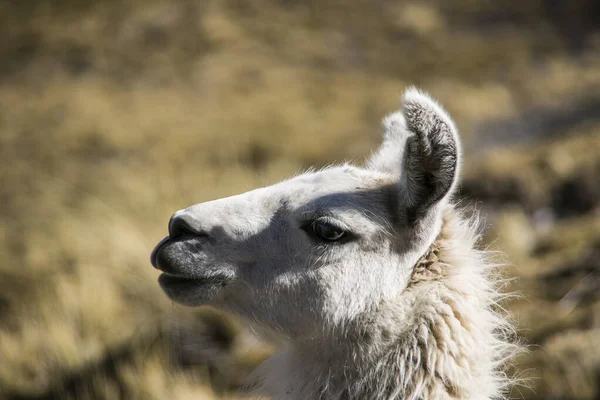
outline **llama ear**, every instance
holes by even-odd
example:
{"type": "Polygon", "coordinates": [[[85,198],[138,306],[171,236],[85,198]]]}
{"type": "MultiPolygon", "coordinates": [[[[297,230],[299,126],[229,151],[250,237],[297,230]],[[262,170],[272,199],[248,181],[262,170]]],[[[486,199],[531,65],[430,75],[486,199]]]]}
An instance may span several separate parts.
{"type": "Polygon", "coordinates": [[[457,181],[459,167],[460,145],[456,129],[452,120],[442,107],[425,94],[413,88],[405,91],[402,100],[402,110],[408,135],[403,151],[402,164],[399,181],[400,185],[400,201],[407,211],[408,219],[413,221],[421,216],[434,205],[448,196],[452,191],[457,181]]]}
{"type": "Polygon", "coordinates": [[[385,117],[382,122],[383,132],[383,142],[379,149],[372,155],[367,163],[368,168],[390,173],[395,174],[400,173],[401,167],[401,160],[403,156],[405,146],[410,133],[407,129],[406,122],[404,115],[400,110],[385,117]]]}

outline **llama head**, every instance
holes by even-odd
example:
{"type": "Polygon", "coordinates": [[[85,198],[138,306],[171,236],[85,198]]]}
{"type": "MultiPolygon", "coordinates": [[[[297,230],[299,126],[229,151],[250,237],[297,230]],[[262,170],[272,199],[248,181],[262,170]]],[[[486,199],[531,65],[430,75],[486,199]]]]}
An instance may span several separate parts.
{"type": "Polygon", "coordinates": [[[293,338],[314,337],[348,326],[373,312],[383,302],[401,297],[416,262],[427,250],[439,232],[441,224],[440,210],[448,200],[456,183],[460,151],[457,133],[450,118],[437,103],[415,89],[408,89],[403,96],[401,110],[383,119],[384,139],[381,148],[375,152],[365,167],[343,165],[305,173],[274,185],[231,197],[194,205],[175,213],[169,223],[169,236],[156,246],[151,258],[153,265],[163,272],[158,282],[173,301],[190,306],[209,304],[231,311],[293,338]]]}

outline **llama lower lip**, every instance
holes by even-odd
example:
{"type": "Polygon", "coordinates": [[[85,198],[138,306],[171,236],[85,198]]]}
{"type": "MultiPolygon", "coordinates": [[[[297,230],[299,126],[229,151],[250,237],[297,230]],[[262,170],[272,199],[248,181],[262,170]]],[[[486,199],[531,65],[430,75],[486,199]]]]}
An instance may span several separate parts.
{"type": "Polygon", "coordinates": [[[151,254],[150,260],[152,265],[157,269],[160,269],[158,265],[158,260],[157,262],[158,254],[159,250],[168,242],[170,238],[168,236],[164,238],[156,245],[151,254]]]}
{"type": "Polygon", "coordinates": [[[221,291],[227,284],[227,278],[218,276],[203,278],[195,278],[191,279],[162,273],[158,280],[160,286],[167,296],[174,302],[187,306],[198,306],[204,304],[209,304],[221,291]]]}
{"type": "Polygon", "coordinates": [[[216,277],[198,278],[190,278],[172,275],[164,273],[159,276],[159,284],[163,287],[167,286],[174,287],[174,286],[191,285],[198,286],[203,284],[220,285],[225,285],[226,280],[224,277],[214,276],[216,277]]]}

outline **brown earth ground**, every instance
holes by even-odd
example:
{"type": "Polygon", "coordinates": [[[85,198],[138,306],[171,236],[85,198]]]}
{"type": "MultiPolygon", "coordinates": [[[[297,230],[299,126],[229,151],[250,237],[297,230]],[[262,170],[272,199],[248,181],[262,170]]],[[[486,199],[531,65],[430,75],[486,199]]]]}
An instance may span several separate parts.
{"type": "Polygon", "coordinates": [[[529,399],[600,399],[600,6],[593,0],[562,2],[531,0],[513,2],[432,0],[427,2],[371,1],[219,0],[193,1],[141,0],[75,1],[29,1],[0,3],[0,399],[198,399],[241,398],[237,390],[245,375],[272,350],[255,339],[242,324],[209,309],[194,312],[172,305],[160,291],[148,259],[152,246],[164,235],[169,214],[184,206],[270,184],[309,166],[347,159],[362,161],[379,142],[379,118],[397,107],[399,93],[409,84],[419,85],[441,100],[455,118],[465,142],[463,197],[486,215],[486,237],[491,247],[506,250],[510,264],[505,274],[517,278],[510,287],[523,295],[507,304],[531,350],[515,365],[530,387],[515,388],[511,396],[529,399]]]}

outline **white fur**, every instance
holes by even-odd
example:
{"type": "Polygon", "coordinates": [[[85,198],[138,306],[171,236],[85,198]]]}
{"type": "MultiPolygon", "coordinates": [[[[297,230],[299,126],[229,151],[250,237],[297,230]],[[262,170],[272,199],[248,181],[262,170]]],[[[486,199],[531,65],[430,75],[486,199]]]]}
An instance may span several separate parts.
{"type": "Polygon", "coordinates": [[[476,249],[477,235],[475,225],[460,215],[450,200],[457,182],[461,153],[456,127],[446,112],[426,95],[411,88],[404,94],[402,110],[384,120],[384,142],[365,168],[344,165],[306,173],[283,182],[236,196],[192,206],[175,214],[171,223],[171,239],[157,249],[159,269],[190,279],[183,284],[162,285],[171,299],[187,305],[211,304],[247,318],[262,329],[275,333],[283,341],[281,351],[255,370],[250,387],[275,399],[501,399],[509,382],[501,368],[514,347],[508,343],[510,329],[496,306],[499,296],[487,254],[476,249]],[[350,233],[346,241],[326,243],[311,236],[310,224],[314,219],[331,222],[350,233]],[[193,235],[180,235],[182,223],[193,235]]]}
{"type": "Polygon", "coordinates": [[[253,375],[252,380],[276,399],[502,399],[510,387],[510,381],[501,368],[519,347],[509,342],[513,334],[510,326],[502,317],[497,302],[501,297],[497,291],[494,275],[495,264],[491,264],[488,253],[473,249],[478,239],[475,225],[450,206],[444,212],[444,227],[436,245],[440,249],[438,259],[433,265],[440,268],[437,272],[413,275],[414,281],[397,298],[384,302],[375,313],[362,321],[364,332],[371,336],[369,342],[349,334],[343,340],[335,339],[309,341],[300,345],[291,342],[276,355],[262,365],[253,375]]]}

